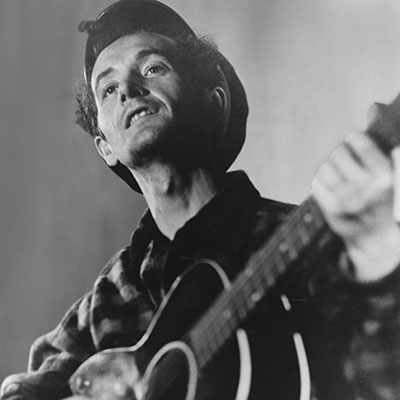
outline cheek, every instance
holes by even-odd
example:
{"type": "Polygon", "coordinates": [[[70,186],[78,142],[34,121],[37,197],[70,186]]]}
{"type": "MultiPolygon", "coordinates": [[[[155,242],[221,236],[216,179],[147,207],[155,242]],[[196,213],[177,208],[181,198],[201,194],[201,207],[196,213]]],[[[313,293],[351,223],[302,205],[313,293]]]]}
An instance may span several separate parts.
{"type": "Polygon", "coordinates": [[[99,110],[98,112],[97,121],[99,129],[107,136],[109,136],[112,132],[114,129],[114,127],[112,115],[109,111],[103,108],[104,109],[99,110]]]}
{"type": "Polygon", "coordinates": [[[182,80],[175,76],[174,79],[166,80],[162,83],[160,95],[164,98],[164,101],[171,109],[180,108],[185,105],[187,106],[190,98],[190,94],[191,90],[188,84],[183,82],[182,80]]]}
{"type": "Polygon", "coordinates": [[[106,123],[106,119],[102,117],[103,116],[99,114],[97,118],[97,119],[98,126],[100,130],[104,135],[108,130],[108,128],[106,123]]]}

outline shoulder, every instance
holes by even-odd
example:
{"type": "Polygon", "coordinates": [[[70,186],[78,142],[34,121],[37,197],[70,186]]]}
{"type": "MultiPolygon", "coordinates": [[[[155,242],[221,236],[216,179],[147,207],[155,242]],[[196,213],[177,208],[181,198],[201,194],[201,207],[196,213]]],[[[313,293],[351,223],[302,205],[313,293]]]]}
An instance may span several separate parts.
{"type": "Polygon", "coordinates": [[[286,215],[290,213],[290,212],[298,206],[291,204],[271,199],[260,197],[259,199],[258,206],[261,213],[266,213],[278,215],[286,215]]]}
{"type": "Polygon", "coordinates": [[[124,247],[114,254],[103,268],[95,282],[92,290],[93,294],[104,294],[109,293],[109,295],[115,294],[118,292],[124,299],[128,303],[140,293],[145,292],[140,275],[140,268],[143,258],[144,257],[137,257],[137,250],[132,244],[124,247]]]}
{"type": "Polygon", "coordinates": [[[266,199],[259,196],[252,205],[251,212],[247,213],[245,223],[243,223],[239,238],[235,243],[235,257],[239,259],[241,264],[244,265],[252,254],[258,250],[272,238],[276,230],[287,218],[295,206],[285,203],[269,199],[266,199]]]}
{"type": "Polygon", "coordinates": [[[152,240],[149,225],[149,214],[147,211],[139,222],[136,228],[131,235],[131,240],[129,244],[123,247],[114,254],[103,268],[100,273],[98,280],[103,280],[105,278],[120,287],[129,284],[137,286],[137,289],[141,290],[140,268],[143,260],[148,250],[150,244],[152,240]]]}
{"type": "Polygon", "coordinates": [[[285,203],[278,201],[261,197],[257,200],[254,216],[253,227],[255,231],[263,231],[266,233],[271,233],[282,223],[287,219],[289,214],[297,207],[291,204],[285,203]]]}
{"type": "Polygon", "coordinates": [[[124,269],[129,268],[130,260],[130,254],[131,246],[127,245],[119,250],[113,255],[102,269],[98,277],[112,277],[114,272],[120,270],[124,269]]]}

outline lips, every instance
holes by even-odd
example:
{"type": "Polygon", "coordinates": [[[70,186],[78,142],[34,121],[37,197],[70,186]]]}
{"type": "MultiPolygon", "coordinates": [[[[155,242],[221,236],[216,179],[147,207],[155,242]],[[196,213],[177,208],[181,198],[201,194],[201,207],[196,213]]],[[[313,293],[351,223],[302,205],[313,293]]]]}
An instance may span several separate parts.
{"type": "Polygon", "coordinates": [[[125,129],[129,128],[130,126],[138,120],[146,116],[154,114],[155,112],[153,109],[147,106],[139,106],[132,110],[127,113],[124,119],[124,123],[125,129]]]}

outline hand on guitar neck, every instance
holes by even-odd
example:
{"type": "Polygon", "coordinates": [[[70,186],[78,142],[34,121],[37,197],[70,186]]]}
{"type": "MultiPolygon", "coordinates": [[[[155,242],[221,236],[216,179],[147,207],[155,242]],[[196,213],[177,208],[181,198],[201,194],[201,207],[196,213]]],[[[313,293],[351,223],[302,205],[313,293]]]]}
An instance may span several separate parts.
{"type": "MultiPolygon", "coordinates": [[[[400,262],[400,229],[393,215],[393,202],[394,184],[391,160],[383,150],[387,151],[385,141],[378,146],[375,135],[376,131],[370,131],[376,127],[383,129],[390,128],[388,134],[399,135],[397,130],[398,122],[398,113],[396,109],[398,98],[391,105],[387,106],[380,105],[374,108],[374,117],[366,133],[354,133],[348,136],[342,145],[332,154],[328,160],[319,170],[313,182],[312,194],[319,205],[327,222],[332,230],[344,241],[347,253],[355,268],[355,278],[361,282],[372,282],[383,278],[392,272],[400,262]],[[380,118],[385,119],[383,127],[380,118]]],[[[389,138],[396,144],[396,139],[389,138]]]]}

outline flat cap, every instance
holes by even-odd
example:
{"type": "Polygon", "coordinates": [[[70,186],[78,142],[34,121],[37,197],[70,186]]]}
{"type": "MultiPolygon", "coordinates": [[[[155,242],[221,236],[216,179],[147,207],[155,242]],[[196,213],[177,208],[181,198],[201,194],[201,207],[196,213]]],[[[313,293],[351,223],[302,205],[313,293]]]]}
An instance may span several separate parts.
{"type": "MultiPolygon", "coordinates": [[[[106,8],[94,21],[82,21],[77,30],[88,33],[88,37],[86,46],[84,72],[86,83],[90,85],[91,74],[96,60],[102,50],[120,37],[140,31],[148,31],[158,33],[177,41],[191,38],[199,40],[196,34],[181,16],[168,6],[156,0],[120,0],[106,8]]],[[[229,114],[220,149],[217,149],[217,165],[220,171],[225,172],[231,165],[239,153],[245,140],[246,124],[248,113],[248,104],[244,88],[233,67],[220,52],[219,70],[226,84],[224,88],[229,90],[228,97],[230,101],[229,114]]],[[[119,163],[110,168],[136,191],[140,193],[140,188],[130,172],[126,167],[119,163]]]]}

